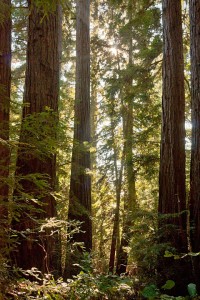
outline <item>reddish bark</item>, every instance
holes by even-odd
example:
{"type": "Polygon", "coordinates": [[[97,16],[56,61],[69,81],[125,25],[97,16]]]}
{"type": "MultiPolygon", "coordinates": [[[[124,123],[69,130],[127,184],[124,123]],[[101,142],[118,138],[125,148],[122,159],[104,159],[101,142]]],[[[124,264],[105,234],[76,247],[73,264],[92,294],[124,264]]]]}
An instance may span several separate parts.
{"type": "MultiPolygon", "coordinates": [[[[90,252],[92,248],[92,232],[91,209],[91,177],[89,173],[91,168],[90,161],[90,144],[91,139],[90,118],[90,28],[89,24],[90,12],[90,0],[77,0],[76,29],[76,80],[75,103],[74,139],[73,145],[70,188],[69,212],[68,215],[69,220],[76,220],[82,222],[79,233],[75,234],[72,242],[82,242],[86,251],[90,252]]],[[[65,276],[71,276],[77,272],[73,267],[74,260],[72,257],[68,257],[67,262],[65,276]]]]}
{"type": "MultiPolygon", "coordinates": [[[[160,242],[165,243],[176,249],[178,253],[187,253],[186,218],[186,198],[185,175],[185,115],[184,74],[183,46],[182,31],[181,8],[181,0],[174,1],[168,0],[163,0],[163,36],[164,40],[163,59],[163,91],[162,106],[163,110],[162,117],[162,133],[161,142],[160,165],[159,194],[159,205],[158,209],[159,215],[159,224],[160,242]]],[[[168,279],[175,280],[177,292],[183,293],[188,281],[188,272],[184,271],[185,277],[179,275],[183,267],[187,267],[183,261],[174,261],[167,258],[163,258],[163,253],[159,259],[159,273],[163,275],[163,280],[168,279]]]]}
{"type": "Polygon", "coordinates": [[[1,25],[0,23],[0,248],[2,251],[5,246],[6,239],[7,219],[7,206],[9,185],[8,181],[9,169],[9,160],[10,154],[8,142],[9,138],[9,121],[10,99],[11,75],[11,25],[10,10],[11,4],[10,0],[3,0],[3,4],[5,5],[5,19],[1,25]]]}
{"type": "MultiPolygon", "coordinates": [[[[190,21],[191,43],[191,99],[192,107],[191,105],[192,113],[192,140],[191,159],[190,188],[190,205],[191,227],[191,234],[192,252],[200,252],[200,163],[199,165],[200,157],[200,93],[199,95],[200,87],[200,70],[199,66],[200,60],[200,2],[197,0],[190,0],[190,21]]],[[[199,256],[193,259],[195,275],[195,279],[198,286],[200,292],[200,285],[199,281],[200,271],[200,260],[199,256]]]]}
{"type": "Polygon", "coordinates": [[[59,80],[60,40],[61,21],[60,8],[57,7],[56,12],[51,14],[44,18],[41,12],[29,1],[30,12],[28,30],[27,60],[27,64],[25,84],[23,116],[17,161],[16,178],[16,188],[14,194],[14,199],[20,214],[19,221],[13,221],[13,228],[19,231],[25,231],[30,229],[33,233],[28,234],[27,239],[21,238],[14,255],[15,263],[20,267],[24,269],[29,269],[36,266],[43,273],[51,271],[59,272],[59,253],[56,253],[57,235],[51,235],[51,229],[46,230],[42,233],[38,232],[39,224],[38,222],[56,216],[56,203],[52,193],[55,189],[56,185],[56,162],[55,147],[58,106],[59,80]],[[42,181],[45,182],[45,187],[41,188],[42,181]],[[31,200],[36,198],[37,203],[31,200]]]}

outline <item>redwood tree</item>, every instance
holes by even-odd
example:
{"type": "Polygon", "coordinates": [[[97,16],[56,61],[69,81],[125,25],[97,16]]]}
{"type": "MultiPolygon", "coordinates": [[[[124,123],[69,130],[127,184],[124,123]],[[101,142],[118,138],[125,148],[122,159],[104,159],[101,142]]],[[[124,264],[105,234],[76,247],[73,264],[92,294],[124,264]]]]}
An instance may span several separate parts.
{"type": "MultiPolygon", "coordinates": [[[[200,71],[199,67],[200,57],[200,2],[197,0],[190,0],[190,22],[191,44],[191,83],[192,123],[192,140],[191,159],[190,198],[190,204],[191,226],[191,232],[192,252],[200,252],[200,167],[199,163],[200,159],[200,93],[199,95],[200,87],[200,71]]],[[[194,258],[193,257],[195,275],[195,279],[198,286],[200,292],[200,285],[199,281],[200,271],[200,261],[199,256],[194,258]]]]}
{"type": "MultiPolygon", "coordinates": [[[[68,216],[69,220],[75,220],[81,222],[80,232],[73,236],[73,242],[83,243],[86,251],[90,252],[92,248],[92,233],[91,210],[91,177],[89,173],[90,171],[90,141],[91,137],[90,128],[90,28],[90,0],[77,0],[76,12],[76,78],[75,101],[74,130],[74,136],[72,156],[70,190],[69,209],[68,216]]],[[[66,276],[70,276],[74,273],[76,273],[72,266],[73,262],[73,258],[69,255],[67,260],[66,271],[66,276]]]]}
{"type": "Polygon", "coordinates": [[[56,216],[56,203],[52,194],[56,186],[56,160],[55,149],[57,124],[59,82],[60,37],[61,22],[60,8],[56,6],[56,11],[44,16],[40,9],[36,7],[33,1],[28,0],[29,10],[28,36],[27,53],[27,63],[24,94],[22,123],[17,160],[16,173],[16,185],[14,193],[14,198],[17,212],[13,221],[13,228],[18,231],[21,235],[14,253],[15,262],[20,268],[29,269],[36,266],[41,272],[59,271],[59,253],[56,253],[57,239],[57,235],[53,235],[51,229],[44,229],[39,233],[41,223],[46,219],[56,216]]]}
{"type": "MultiPolygon", "coordinates": [[[[123,134],[125,142],[124,141],[125,163],[125,167],[127,179],[127,198],[124,204],[124,208],[125,214],[123,222],[122,234],[119,252],[117,260],[117,265],[116,270],[118,274],[125,273],[128,262],[128,254],[126,249],[129,245],[131,236],[131,229],[133,225],[133,214],[136,207],[136,189],[135,185],[136,181],[136,175],[134,170],[133,157],[133,125],[134,121],[133,110],[133,95],[132,88],[133,74],[131,74],[124,83],[125,89],[124,101],[122,101],[123,109],[123,134]]],[[[133,68],[133,51],[132,28],[132,24],[133,20],[132,16],[133,12],[133,5],[132,1],[129,1],[127,6],[128,12],[129,24],[131,24],[129,31],[130,37],[128,43],[129,55],[128,68],[133,68]]]]}
{"type": "Polygon", "coordinates": [[[5,246],[5,231],[7,227],[7,212],[8,190],[9,161],[9,148],[8,144],[9,134],[9,120],[10,98],[11,76],[11,19],[10,15],[11,1],[9,0],[0,1],[1,6],[5,14],[3,20],[0,20],[0,248],[2,251],[5,246]]]}
{"type": "MultiPolygon", "coordinates": [[[[186,199],[185,176],[185,116],[184,73],[183,48],[181,12],[181,0],[174,1],[168,0],[162,0],[163,20],[163,36],[164,40],[163,53],[163,89],[162,106],[163,110],[162,115],[162,128],[160,162],[159,197],[159,205],[158,209],[159,215],[160,242],[166,243],[166,251],[168,244],[170,251],[173,247],[179,253],[187,253],[186,224],[186,199]]],[[[182,294],[186,285],[188,272],[184,271],[180,277],[181,269],[184,265],[182,260],[172,260],[174,259],[159,257],[159,269],[164,278],[175,280],[177,290],[182,294]]]]}

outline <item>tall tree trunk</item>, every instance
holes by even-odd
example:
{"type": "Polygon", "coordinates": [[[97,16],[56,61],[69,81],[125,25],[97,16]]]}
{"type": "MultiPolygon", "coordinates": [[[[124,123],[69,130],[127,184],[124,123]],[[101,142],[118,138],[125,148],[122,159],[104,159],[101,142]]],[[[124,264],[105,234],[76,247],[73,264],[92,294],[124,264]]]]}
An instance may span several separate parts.
{"type": "Polygon", "coordinates": [[[131,237],[131,229],[133,225],[133,214],[136,208],[136,198],[135,175],[133,163],[133,152],[132,154],[133,145],[132,141],[133,135],[133,103],[131,98],[129,101],[124,113],[124,120],[125,124],[124,133],[125,146],[124,144],[125,160],[125,172],[127,180],[127,197],[124,204],[124,215],[121,240],[118,258],[117,259],[117,266],[116,270],[119,275],[126,272],[126,268],[128,263],[128,254],[126,250],[129,244],[131,237]]]}
{"type": "Polygon", "coordinates": [[[10,99],[11,77],[11,15],[10,17],[11,9],[11,0],[3,0],[1,4],[5,9],[5,18],[1,24],[0,22],[0,244],[1,254],[5,249],[6,245],[8,220],[7,221],[8,214],[7,207],[9,186],[8,182],[9,168],[9,161],[10,153],[8,144],[9,136],[9,121],[10,99]]]}
{"type": "MultiPolygon", "coordinates": [[[[200,2],[197,0],[190,0],[190,22],[191,44],[191,86],[192,108],[192,146],[191,153],[190,194],[190,205],[191,227],[191,234],[192,252],[200,252],[200,167],[199,163],[200,159],[200,93],[199,95],[200,87],[200,71],[199,67],[200,59],[200,2]]],[[[193,258],[193,262],[195,274],[195,281],[198,286],[198,290],[200,293],[200,285],[199,281],[200,273],[200,259],[198,255],[197,257],[193,258]]]]}
{"type": "Polygon", "coordinates": [[[23,115],[16,169],[16,187],[14,193],[14,200],[19,210],[20,215],[19,221],[13,220],[13,228],[26,235],[27,233],[27,239],[21,238],[14,255],[16,265],[24,269],[29,269],[36,266],[43,273],[52,271],[56,273],[60,273],[59,253],[55,253],[58,241],[57,235],[52,234],[52,230],[51,226],[47,229],[44,228],[42,232],[38,232],[40,227],[40,222],[56,216],[56,203],[52,194],[56,187],[56,156],[55,152],[58,115],[59,72],[61,16],[59,6],[56,11],[46,17],[37,9],[32,1],[29,1],[29,21],[28,30],[27,63],[25,85],[23,115]]]}
{"type": "MultiPolygon", "coordinates": [[[[91,145],[94,150],[92,151],[91,156],[91,167],[92,171],[96,171],[96,150],[97,138],[96,136],[97,132],[96,133],[97,127],[97,120],[98,110],[97,106],[98,94],[98,83],[99,69],[98,48],[94,42],[93,43],[93,48],[91,49],[92,53],[91,66],[91,107],[90,111],[91,121],[91,145]]],[[[99,4],[98,0],[93,1],[93,13],[92,15],[94,24],[93,29],[93,37],[94,39],[98,39],[99,28],[99,24],[98,15],[99,4]]]]}
{"type": "Polygon", "coordinates": [[[113,273],[114,271],[115,263],[115,259],[118,251],[117,247],[119,236],[120,210],[121,194],[122,184],[122,180],[124,165],[124,159],[125,153],[123,148],[123,151],[121,161],[121,166],[119,171],[118,168],[117,163],[118,159],[117,150],[116,148],[115,141],[114,129],[115,125],[114,126],[113,117],[115,113],[113,108],[112,110],[111,115],[111,130],[113,146],[113,153],[114,153],[113,157],[114,161],[115,181],[116,201],[116,206],[115,210],[113,227],[111,243],[110,255],[109,264],[109,272],[113,273]]]}
{"type": "MultiPolygon", "coordinates": [[[[75,102],[74,140],[73,144],[72,157],[69,206],[68,219],[82,222],[81,224],[79,233],[74,234],[72,241],[73,242],[83,243],[86,251],[90,252],[92,248],[92,232],[91,209],[91,196],[90,153],[90,142],[91,138],[90,121],[90,0],[77,0],[76,29],[76,79],[75,102]]],[[[73,266],[74,261],[78,262],[82,255],[81,249],[79,248],[74,257],[69,253],[67,260],[65,272],[65,277],[70,277],[78,272],[79,270],[73,266]],[[76,255],[80,255],[79,259],[76,255]]]]}
{"type": "MultiPolygon", "coordinates": [[[[124,146],[125,152],[125,172],[127,180],[127,198],[124,204],[124,216],[121,241],[119,255],[117,259],[117,274],[125,273],[128,261],[128,254],[125,248],[129,246],[131,235],[131,228],[133,224],[133,213],[136,207],[136,201],[135,174],[133,162],[133,104],[132,85],[133,75],[129,75],[131,76],[128,78],[125,90],[125,95],[123,95],[125,99],[122,104],[122,114],[124,126],[123,133],[125,142],[124,146]]],[[[128,66],[130,69],[133,65],[133,48],[132,33],[132,29],[130,28],[129,53],[129,61],[128,66]]],[[[132,0],[128,4],[128,15],[130,24],[132,24],[133,5],[132,0]]]]}
{"type": "MultiPolygon", "coordinates": [[[[99,48],[94,41],[98,40],[99,30],[99,0],[95,0],[91,5],[91,17],[93,25],[92,31],[91,35],[92,35],[93,40],[91,40],[91,54],[92,52],[91,61],[91,106],[90,110],[91,122],[91,158],[90,156],[91,162],[91,168],[92,172],[91,181],[92,206],[94,208],[98,197],[98,186],[97,157],[97,127],[98,105],[98,89],[99,67],[99,48]]],[[[93,251],[98,251],[100,257],[102,252],[97,250],[99,250],[101,242],[96,238],[93,243],[93,251]]],[[[93,235],[99,226],[98,220],[97,222],[93,222],[93,235]]],[[[98,208],[92,210],[92,215],[96,215],[98,208]]],[[[103,229],[103,225],[99,227],[103,229]]],[[[102,238],[102,233],[101,236],[102,238]]]]}
{"type": "MultiPolygon", "coordinates": [[[[168,0],[162,0],[163,16],[163,36],[164,40],[163,61],[163,91],[162,106],[163,110],[162,117],[162,131],[161,142],[160,165],[159,192],[159,208],[158,206],[159,218],[160,242],[169,244],[169,246],[175,248],[178,253],[187,253],[186,223],[186,199],[185,176],[185,119],[184,115],[185,111],[184,78],[183,44],[182,35],[181,6],[181,0],[174,1],[168,0]]],[[[184,265],[184,261],[161,257],[159,259],[159,267],[160,273],[163,277],[163,280],[170,279],[176,281],[176,288],[177,292],[183,293],[187,283],[187,270],[181,271],[184,265]]]]}

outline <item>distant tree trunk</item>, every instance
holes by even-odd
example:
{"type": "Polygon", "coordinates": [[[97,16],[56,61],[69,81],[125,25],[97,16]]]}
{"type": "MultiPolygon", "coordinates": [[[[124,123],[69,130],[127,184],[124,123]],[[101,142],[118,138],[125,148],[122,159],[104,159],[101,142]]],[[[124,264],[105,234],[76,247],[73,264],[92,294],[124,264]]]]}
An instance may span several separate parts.
{"type": "MultiPolygon", "coordinates": [[[[90,0],[77,0],[76,29],[76,79],[75,102],[74,140],[73,144],[72,157],[69,206],[68,219],[82,222],[79,233],[74,234],[72,241],[73,242],[83,243],[86,251],[90,252],[92,248],[92,232],[91,209],[91,196],[90,153],[91,130],[90,129],[90,20],[90,0]]],[[[73,267],[74,262],[80,262],[82,251],[79,248],[76,254],[80,257],[73,256],[69,253],[67,260],[64,278],[65,277],[70,277],[80,271],[79,269],[73,267]]]]}
{"type": "Polygon", "coordinates": [[[43,18],[43,14],[36,8],[32,1],[29,1],[29,21],[28,30],[27,63],[25,85],[23,115],[16,169],[16,185],[14,193],[14,201],[20,214],[19,221],[13,220],[13,228],[26,235],[27,233],[27,239],[21,238],[14,255],[15,263],[20,267],[24,269],[29,269],[36,266],[43,273],[52,271],[55,274],[60,272],[60,255],[57,251],[58,239],[58,235],[51,235],[52,228],[44,229],[43,232],[38,232],[41,221],[56,216],[56,203],[52,194],[56,187],[56,156],[55,152],[58,115],[59,72],[61,16],[59,6],[56,11],[43,18]],[[29,228],[32,233],[28,234],[29,228]]]}
{"type": "MultiPolygon", "coordinates": [[[[98,186],[97,157],[97,125],[98,107],[97,102],[98,104],[98,90],[99,66],[99,48],[94,41],[98,40],[99,28],[99,0],[95,0],[91,5],[91,15],[93,26],[92,30],[93,42],[91,39],[91,54],[92,52],[91,61],[91,106],[90,110],[91,122],[91,158],[90,156],[91,162],[91,170],[92,172],[91,181],[92,207],[94,207],[97,200],[98,194],[98,186]]],[[[102,252],[99,248],[101,243],[98,239],[95,239],[93,243],[93,251],[98,251],[100,257],[102,252]]],[[[93,222],[93,233],[95,233],[99,225],[99,222],[93,222]]],[[[95,216],[99,208],[93,209],[92,213],[95,216]]],[[[99,226],[102,228],[104,226],[99,226]]]]}
{"type": "MultiPolygon", "coordinates": [[[[93,49],[91,49],[93,56],[92,54],[91,65],[91,107],[90,111],[91,119],[91,145],[93,149],[91,156],[91,168],[94,172],[96,169],[96,151],[97,137],[96,138],[97,131],[96,133],[97,127],[97,118],[98,110],[97,112],[98,90],[98,84],[99,66],[98,51],[98,47],[94,42],[93,44],[93,49]]],[[[98,39],[99,24],[98,23],[98,13],[99,5],[98,0],[93,1],[93,20],[94,24],[93,31],[93,38],[98,39]]]]}
{"type": "Polygon", "coordinates": [[[7,143],[9,139],[9,122],[10,100],[11,76],[11,15],[10,17],[11,1],[9,0],[3,0],[2,4],[5,8],[5,19],[0,25],[0,244],[1,254],[5,249],[6,245],[7,233],[7,220],[8,214],[7,210],[8,192],[9,188],[8,184],[9,166],[9,160],[10,154],[9,147],[7,143]]]}
{"type": "Polygon", "coordinates": [[[116,270],[118,275],[125,273],[128,261],[128,254],[125,248],[129,246],[129,244],[131,237],[131,229],[133,225],[134,220],[133,219],[133,214],[136,208],[136,200],[135,173],[133,163],[133,152],[132,154],[133,145],[132,141],[133,135],[133,106],[132,99],[129,99],[129,102],[125,112],[124,119],[125,124],[124,133],[124,137],[125,143],[124,147],[125,155],[125,172],[127,179],[127,198],[123,201],[125,201],[124,206],[124,215],[121,240],[120,247],[117,260],[117,266],[116,270]]]}
{"type": "MultiPolygon", "coordinates": [[[[117,266],[116,270],[118,274],[125,273],[128,261],[128,254],[125,248],[129,246],[131,235],[131,228],[133,224],[133,213],[136,207],[136,201],[135,174],[133,162],[133,96],[131,92],[132,82],[133,76],[130,76],[127,81],[125,85],[125,90],[124,101],[122,101],[123,110],[122,114],[124,126],[123,132],[124,136],[125,166],[125,172],[127,180],[127,199],[125,199],[124,208],[124,216],[121,241],[118,258],[117,259],[117,266]]],[[[133,57],[133,52],[132,29],[130,29],[129,52],[129,62],[128,67],[133,67],[133,62],[132,55],[133,57]]],[[[128,10],[128,14],[130,25],[132,22],[133,5],[132,1],[129,1],[128,10]]]]}
{"type": "Polygon", "coordinates": [[[113,228],[112,232],[111,245],[110,253],[109,266],[109,272],[113,273],[114,272],[115,262],[117,247],[117,243],[119,236],[119,217],[120,207],[121,191],[121,187],[118,187],[116,193],[116,206],[115,210],[113,228]]]}
{"type": "MultiPolygon", "coordinates": [[[[163,91],[162,106],[163,110],[162,117],[162,131],[161,142],[160,165],[159,192],[159,205],[158,209],[159,215],[159,229],[161,237],[160,242],[169,244],[169,246],[175,248],[178,253],[187,253],[186,220],[186,199],[185,176],[185,119],[184,115],[185,111],[184,78],[183,44],[182,35],[181,6],[181,0],[174,1],[168,0],[162,0],[163,10],[163,36],[164,40],[163,61],[163,91]]],[[[162,253],[158,263],[160,273],[163,277],[163,280],[170,279],[176,281],[176,290],[183,293],[186,286],[188,277],[187,270],[183,270],[184,262],[181,260],[176,260],[168,258],[164,258],[162,253]]]]}
{"type": "Polygon", "coordinates": [[[115,181],[116,201],[116,206],[114,216],[113,228],[111,242],[110,256],[109,263],[109,272],[113,273],[114,271],[115,264],[115,260],[117,253],[117,245],[119,237],[119,233],[120,215],[120,206],[121,198],[122,180],[124,165],[124,159],[125,153],[123,148],[123,151],[121,161],[121,165],[119,171],[118,168],[117,163],[118,159],[116,145],[115,146],[114,126],[113,117],[115,113],[113,109],[110,116],[111,120],[111,130],[113,146],[113,153],[115,177],[115,181]]]}
{"type": "MultiPolygon", "coordinates": [[[[200,2],[197,0],[190,0],[190,22],[191,44],[191,71],[192,111],[192,141],[191,158],[190,199],[190,205],[191,227],[191,234],[192,252],[200,252],[200,163],[199,165],[200,159],[200,70],[199,66],[200,60],[200,2]]],[[[198,292],[200,292],[200,285],[199,281],[200,275],[200,260],[199,255],[193,259],[196,283],[198,287],[198,292]]]]}

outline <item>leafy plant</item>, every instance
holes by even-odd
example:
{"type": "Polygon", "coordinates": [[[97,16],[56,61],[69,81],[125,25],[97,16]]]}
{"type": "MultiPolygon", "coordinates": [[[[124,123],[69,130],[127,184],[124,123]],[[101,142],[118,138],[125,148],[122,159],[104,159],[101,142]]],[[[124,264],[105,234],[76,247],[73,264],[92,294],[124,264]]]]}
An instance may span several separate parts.
{"type": "MultiPolygon", "coordinates": [[[[177,297],[161,293],[161,292],[157,287],[155,284],[150,284],[143,289],[141,293],[142,295],[143,296],[148,299],[151,300],[156,298],[164,300],[168,300],[172,299],[181,300],[188,299],[188,298],[187,294],[185,297],[179,296],[177,297]]],[[[190,283],[189,285],[188,283],[187,289],[190,297],[192,298],[197,296],[197,293],[196,284],[190,283]]],[[[175,286],[175,282],[172,280],[167,280],[165,284],[161,287],[161,289],[166,290],[170,290],[175,286]]]]}
{"type": "Polygon", "coordinates": [[[162,289],[166,290],[170,290],[171,289],[175,286],[175,282],[172,280],[167,280],[166,282],[162,287],[162,289]]]}
{"type": "MultiPolygon", "coordinates": [[[[158,297],[163,298],[164,294],[163,296],[162,294],[158,288],[155,284],[151,284],[147,286],[143,289],[142,294],[144,297],[150,300],[154,299],[158,297]]],[[[167,280],[165,284],[160,288],[166,290],[170,290],[175,286],[175,282],[172,280],[167,280]]],[[[169,295],[164,295],[167,296],[169,295]]]]}
{"type": "Polygon", "coordinates": [[[157,285],[152,284],[148,286],[147,286],[143,289],[142,294],[145,298],[150,299],[150,300],[153,299],[159,295],[159,289],[155,286],[157,285]]]}
{"type": "Polygon", "coordinates": [[[196,284],[190,283],[189,285],[188,283],[187,290],[188,288],[188,292],[190,296],[190,297],[194,297],[198,295],[197,294],[196,284]]]}

